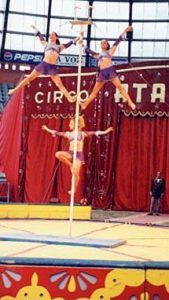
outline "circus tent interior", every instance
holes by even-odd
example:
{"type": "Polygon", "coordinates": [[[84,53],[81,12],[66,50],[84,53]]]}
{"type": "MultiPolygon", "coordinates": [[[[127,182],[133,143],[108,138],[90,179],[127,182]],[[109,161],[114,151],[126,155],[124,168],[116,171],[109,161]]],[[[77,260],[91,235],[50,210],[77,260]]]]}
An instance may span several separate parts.
{"type": "MultiPolygon", "coordinates": [[[[19,5],[18,1],[1,1],[1,73],[1,111],[4,111],[4,126],[2,118],[1,139],[3,143],[1,150],[1,163],[8,180],[11,184],[10,201],[29,203],[49,203],[53,198],[62,203],[70,202],[67,191],[70,187],[71,175],[67,167],[57,164],[54,153],[62,147],[66,147],[64,139],[55,140],[43,135],[40,129],[44,123],[63,131],[68,129],[68,122],[75,112],[75,105],[69,105],[63,97],[64,104],[59,106],[59,100],[54,99],[53,85],[48,78],[38,78],[29,88],[25,87],[22,92],[15,95],[11,102],[7,94],[9,89],[18,82],[24,72],[29,72],[42,56],[42,48],[33,35],[30,24],[35,24],[47,38],[50,31],[57,27],[57,32],[62,42],[77,35],[80,28],[72,25],[70,21],[76,19],[93,20],[93,24],[86,25],[83,30],[84,43],[98,52],[100,39],[106,38],[113,42],[127,24],[132,24],[133,31],[131,36],[118,47],[114,62],[119,70],[120,79],[138,105],[138,112],[134,114],[126,107],[122,110],[118,105],[123,99],[118,95],[116,90],[107,83],[100,93],[97,100],[85,112],[86,129],[93,130],[102,130],[111,125],[115,128],[113,133],[98,139],[94,137],[85,141],[85,150],[86,163],[82,170],[81,183],[75,200],[78,204],[81,198],[87,198],[88,203],[94,208],[111,209],[126,209],[146,211],[149,205],[149,184],[156,171],[160,169],[165,177],[168,178],[168,139],[166,139],[168,128],[168,66],[169,45],[167,40],[168,34],[168,1],[147,2],[135,1],[57,1],[57,7],[54,1],[33,1],[31,5],[23,1],[19,5]],[[35,102],[28,100],[36,90],[36,86],[40,90],[35,102]],[[7,115],[14,118],[13,122],[18,122],[15,127],[11,122],[6,122],[7,115]],[[64,171],[68,180],[64,185],[60,182],[64,171]],[[41,145],[40,136],[47,146],[41,145]],[[34,147],[38,147],[39,142],[39,151],[34,151],[34,147]],[[11,142],[19,148],[11,147],[11,142]],[[16,18],[20,19],[16,27],[16,18]],[[3,128],[11,124],[12,128],[3,128]],[[50,158],[45,162],[50,151],[50,158]],[[35,182],[37,189],[32,188],[35,182]],[[20,108],[16,109],[18,101],[20,108]],[[5,130],[9,131],[8,138],[5,130]],[[14,141],[14,134],[18,142],[14,141]],[[24,101],[24,110],[21,106],[24,101]],[[70,7],[65,12],[65,7],[70,7]]],[[[65,50],[59,61],[60,67],[60,73],[68,72],[68,77],[62,77],[66,85],[76,93],[77,77],[71,76],[72,72],[77,73],[77,67],[78,47],[73,46],[65,50]]],[[[82,54],[81,101],[85,99],[87,93],[91,93],[95,80],[96,60],[82,54]]],[[[169,200],[167,192],[163,207],[164,212],[168,211],[169,200]]]]}
{"type": "MultiPolygon", "coordinates": [[[[162,247],[159,241],[147,245],[145,240],[142,253],[140,244],[133,246],[134,256],[130,252],[130,237],[137,240],[130,227],[135,216],[139,218],[133,226],[133,232],[137,232],[142,244],[144,237],[144,225],[146,238],[151,240],[151,235],[156,239],[155,228],[147,228],[147,224],[162,227],[158,228],[161,238],[167,232],[169,207],[169,135],[169,1],[144,1],[130,0],[126,1],[76,0],[0,0],[0,196],[0,240],[2,251],[0,251],[0,300],[13,299],[21,300],[20,296],[22,292],[35,296],[35,291],[38,287],[41,293],[47,295],[45,299],[85,300],[138,299],[168,300],[168,256],[163,250],[157,258],[158,247],[162,247]],[[10,96],[8,92],[25,79],[44,58],[43,47],[32,30],[31,25],[36,26],[48,41],[51,32],[57,32],[61,44],[65,44],[80,35],[80,42],[67,48],[60,54],[56,64],[57,72],[67,90],[77,100],[71,104],[49,75],[42,74],[18,90],[10,96]],[[84,51],[85,47],[92,49],[95,53],[99,53],[101,40],[108,40],[111,46],[129,24],[131,28],[124,40],[120,42],[112,59],[113,65],[123,86],[135,104],[136,110],[130,107],[118,89],[108,80],[85,110],[82,105],[92,92],[98,77],[97,58],[84,51]],[[84,141],[84,163],[81,167],[79,183],[75,194],[75,175],[70,167],[57,159],[56,152],[69,152],[69,141],[62,135],[70,130],[70,121],[75,117],[75,130],[79,114],[84,119],[86,135],[84,141]],[[160,214],[166,219],[148,219],[147,213],[150,207],[150,185],[157,171],[161,172],[166,184],[165,192],[160,205],[160,214]],[[115,273],[124,283],[122,288],[117,291],[107,287],[115,273]],[[54,136],[43,131],[43,125],[62,134],[54,136]],[[48,248],[44,255],[35,251],[39,243],[48,248]],[[119,215],[117,220],[108,218],[106,225],[102,221],[106,222],[104,216],[108,211],[111,216],[119,215]],[[69,222],[69,238],[65,245],[65,229],[69,222]],[[148,247],[155,247],[153,258],[147,251],[148,247]],[[103,135],[95,134],[104,131],[113,126],[113,130],[103,135]],[[93,214],[98,211],[102,217],[98,220],[94,219],[93,214]],[[95,243],[100,243],[100,237],[106,243],[99,245],[99,251],[95,243]],[[80,247],[78,238],[87,238],[80,247]],[[16,245],[17,253],[7,251],[16,245]],[[112,235],[116,245],[107,245],[107,240],[112,243],[112,235]],[[161,272],[161,281],[159,284],[157,272],[161,272]],[[104,250],[110,246],[110,255],[104,250]],[[9,256],[13,259],[7,268],[9,256]],[[69,254],[68,245],[72,250],[73,255],[69,254]],[[112,247],[117,247],[117,253],[113,252],[112,247]],[[63,234],[61,241],[56,238],[63,234]],[[129,281],[135,276],[136,282],[129,281]],[[74,242],[72,235],[77,237],[74,242]],[[27,276],[23,271],[28,270],[27,276]],[[99,276],[102,270],[103,277],[99,276]],[[51,231],[56,237],[51,236],[51,231]]],[[[73,166],[77,154],[71,158],[73,166]]],[[[169,246],[165,240],[165,248],[169,246]]],[[[76,145],[73,151],[77,152],[76,145]]],[[[78,143],[77,136],[74,141],[78,143]]]]}

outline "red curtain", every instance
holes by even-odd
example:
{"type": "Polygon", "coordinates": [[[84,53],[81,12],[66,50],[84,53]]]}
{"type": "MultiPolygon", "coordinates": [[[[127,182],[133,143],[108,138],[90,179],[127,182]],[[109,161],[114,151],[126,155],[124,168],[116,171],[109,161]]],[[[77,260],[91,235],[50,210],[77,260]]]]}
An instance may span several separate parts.
{"type": "MultiPolygon", "coordinates": [[[[67,151],[69,146],[68,142],[65,138],[57,137],[55,138],[41,129],[42,125],[46,124],[49,128],[54,129],[58,131],[64,131],[68,130],[69,119],[64,120],[60,118],[61,119],[39,119],[35,120],[30,118],[29,129],[29,133],[27,141],[27,152],[26,156],[25,177],[25,183],[24,198],[26,202],[35,203],[48,203],[53,198],[57,198],[57,201],[64,203],[68,203],[70,199],[68,192],[71,187],[71,174],[69,168],[58,161],[55,156],[56,151],[61,150],[67,151]]],[[[78,194],[78,199],[82,197],[82,184],[81,182],[78,194]]],[[[75,202],[79,201],[75,197],[75,202]]]]}
{"type": "MultiPolygon", "coordinates": [[[[104,130],[113,124],[114,132],[99,137],[93,136],[86,138],[84,147],[85,163],[81,171],[81,179],[75,199],[75,203],[79,202],[81,198],[86,197],[93,208],[131,210],[146,211],[149,207],[150,198],[149,193],[151,180],[156,174],[157,170],[161,170],[167,183],[169,178],[169,172],[167,168],[169,161],[168,154],[169,144],[169,118],[156,116],[152,117],[125,116],[125,111],[121,111],[118,105],[114,103],[115,90],[111,83],[107,83],[90,106],[83,112],[86,125],[85,130],[104,130]]],[[[59,102],[55,94],[56,88],[49,78],[42,77],[35,80],[28,87],[14,95],[4,111],[1,121],[0,130],[0,159],[1,169],[6,172],[8,180],[15,186],[15,192],[10,200],[17,202],[40,203],[49,203],[52,198],[56,198],[62,203],[69,203],[70,199],[68,194],[71,184],[71,176],[69,168],[55,159],[55,152],[61,150],[67,150],[69,145],[66,139],[59,137],[54,138],[40,129],[44,123],[49,127],[61,131],[68,131],[70,118],[75,112],[75,104],[68,103],[65,99],[59,102]],[[21,105],[24,98],[24,107],[21,105]]],[[[95,76],[83,76],[81,83],[81,90],[91,91],[95,81],[95,76]]],[[[64,85],[70,90],[76,90],[76,75],[70,79],[67,75],[63,79],[64,85]]],[[[166,186],[166,191],[163,206],[163,211],[168,213],[169,207],[168,184],[166,186]]],[[[164,108],[161,102],[160,106],[164,113],[168,104],[167,100],[164,108]]],[[[74,72],[78,70],[66,69],[65,73],[74,72]]],[[[134,79],[129,81],[126,74],[127,81],[133,83],[134,79]]],[[[145,97],[146,93],[144,88],[144,99],[150,99],[145,97]]],[[[148,85],[148,96],[151,92],[148,85]]],[[[142,110],[146,108],[143,104],[142,110]]],[[[165,98],[168,99],[168,93],[165,98]]]]}
{"type": "MultiPolygon", "coordinates": [[[[69,168],[56,160],[55,155],[56,151],[63,150],[68,150],[69,142],[64,138],[59,137],[53,138],[41,129],[42,125],[45,124],[50,128],[63,132],[69,130],[69,124],[70,118],[75,114],[75,104],[70,104],[64,99],[59,102],[55,92],[56,88],[49,78],[38,78],[31,83],[31,86],[25,87],[24,92],[25,103],[23,112],[22,139],[20,163],[20,176],[19,180],[20,192],[20,201],[32,203],[49,203],[53,198],[62,203],[69,203],[70,199],[68,192],[71,187],[71,174],[69,168]]],[[[103,130],[113,125],[115,129],[113,133],[97,138],[93,136],[86,138],[84,147],[85,163],[81,170],[81,178],[78,190],[75,196],[75,203],[77,203],[83,198],[87,198],[89,203],[93,204],[93,207],[110,208],[113,194],[113,189],[112,180],[114,159],[113,161],[114,144],[116,133],[116,124],[118,117],[118,108],[112,100],[113,96],[112,84],[108,82],[99,94],[99,99],[90,106],[86,111],[84,115],[86,125],[85,130],[103,130]]],[[[81,89],[91,91],[95,81],[95,75],[83,77],[81,89]]],[[[63,78],[64,85],[70,90],[76,91],[76,73],[73,68],[75,76],[71,78],[67,77],[63,78]]],[[[71,70],[66,70],[66,72],[71,72],[71,70]]]]}
{"type": "Polygon", "coordinates": [[[169,176],[169,131],[169,119],[164,117],[161,118],[157,117],[152,118],[132,117],[127,118],[122,116],[120,124],[120,134],[116,168],[115,183],[114,209],[126,210],[145,211],[149,209],[150,203],[150,195],[149,195],[152,178],[156,176],[157,171],[161,171],[166,181],[166,189],[165,196],[162,203],[162,211],[169,212],[169,188],[168,184],[169,176]]]}
{"type": "Polygon", "coordinates": [[[23,99],[23,91],[21,90],[16,93],[8,103],[1,117],[0,122],[0,170],[6,173],[7,178],[10,183],[17,186],[18,183],[19,169],[20,151],[22,135],[22,125],[23,107],[22,103],[23,99]]]}
{"type": "MultiPolygon", "coordinates": [[[[68,192],[71,187],[71,174],[69,168],[56,160],[55,155],[56,151],[63,150],[68,150],[69,146],[67,139],[60,137],[53,138],[53,137],[40,129],[44,123],[50,128],[63,132],[69,130],[70,117],[60,118],[48,118],[42,117],[40,118],[25,118],[24,122],[24,144],[27,144],[25,154],[22,152],[26,159],[26,164],[24,160],[22,168],[24,176],[25,188],[23,185],[24,197],[24,201],[32,203],[48,203],[52,198],[56,198],[60,203],[69,203],[70,199],[68,192]]],[[[116,105],[114,110],[114,103],[108,98],[112,97],[111,91],[108,97],[106,106],[102,99],[105,91],[110,90],[110,82],[104,88],[100,94],[99,105],[99,110],[97,105],[87,110],[84,117],[86,125],[85,129],[90,131],[103,130],[113,125],[115,129],[115,131],[105,136],[98,137],[92,136],[85,139],[84,151],[86,164],[81,168],[81,178],[78,190],[75,196],[75,203],[77,203],[83,198],[87,198],[89,202],[95,207],[110,208],[111,206],[113,186],[111,184],[112,181],[113,167],[114,138],[116,134],[116,120],[118,115],[118,110],[116,105]]],[[[25,110],[27,109],[25,105],[25,110]]]]}

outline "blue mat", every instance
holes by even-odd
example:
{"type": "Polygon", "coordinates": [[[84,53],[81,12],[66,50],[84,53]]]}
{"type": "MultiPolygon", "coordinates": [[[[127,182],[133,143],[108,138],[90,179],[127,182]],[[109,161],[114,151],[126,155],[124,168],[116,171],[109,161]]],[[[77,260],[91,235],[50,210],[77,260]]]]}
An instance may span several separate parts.
{"type": "Polygon", "coordinates": [[[113,248],[124,244],[127,242],[124,240],[119,240],[101,239],[81,238],[75,237],[69,238],[71,237],[61,237],[49,235],[28,234],[6,234],[2,235],[1,233],[0,237],[0,241],[21,242],[41,243],[59,245],[80,246],[86,247],[107,248],[113,248]]]}

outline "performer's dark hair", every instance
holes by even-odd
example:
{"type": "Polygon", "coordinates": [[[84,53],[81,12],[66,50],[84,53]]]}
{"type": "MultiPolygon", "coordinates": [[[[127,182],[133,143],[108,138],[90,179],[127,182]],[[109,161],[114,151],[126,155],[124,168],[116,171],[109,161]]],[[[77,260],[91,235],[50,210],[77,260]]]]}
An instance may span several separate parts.
{"type": "Polygon", "coordinates": [[[53,32],[57,38],[56,43],[58,45],[60,45],[60,41],[58,37],[58,34],[55,32],[53,32]]]}
{"type": "Polygon", "coordinates": [[[107,44],[107,50],[111,49],[110,48],[110,44],[108,40],[106,40],[107,44]]]}

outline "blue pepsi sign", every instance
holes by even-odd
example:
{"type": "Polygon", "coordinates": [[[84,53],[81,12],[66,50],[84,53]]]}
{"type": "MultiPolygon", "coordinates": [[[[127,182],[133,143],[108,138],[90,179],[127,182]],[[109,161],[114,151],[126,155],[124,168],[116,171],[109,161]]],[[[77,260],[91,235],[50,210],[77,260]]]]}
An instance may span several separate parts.
{"type": "Polygon", "coordinates": [[[2,60],[6,62],[24,63],[36,64],[40,62],[42,60],[43,56],[43,54],[42,53],[24,52],[22,51],[4,50],[2,54],[2,60]]]}

